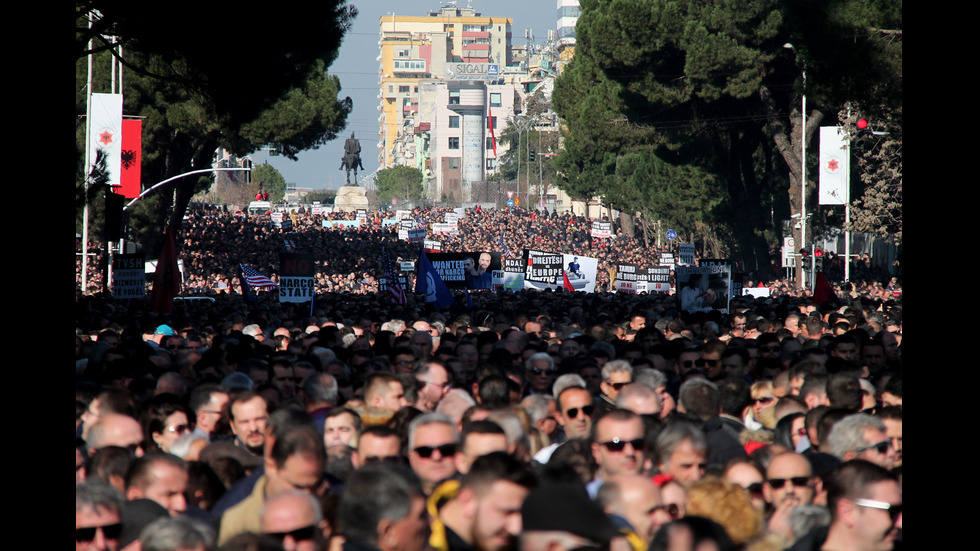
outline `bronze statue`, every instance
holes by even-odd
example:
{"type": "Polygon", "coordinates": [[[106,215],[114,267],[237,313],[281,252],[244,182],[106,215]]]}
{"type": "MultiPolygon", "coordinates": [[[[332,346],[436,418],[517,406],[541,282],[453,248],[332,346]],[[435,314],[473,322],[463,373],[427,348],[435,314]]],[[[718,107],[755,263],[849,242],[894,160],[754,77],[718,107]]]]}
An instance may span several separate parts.
{"type": "Polygon", "coordinates": [[[347,184],[350,185],[350,174],[353,169],[354,175],[354,184],[357,185],[357,172],[358,168],[364,170],[359,153],[361,150],[359,142],[354,136],[353,131],[351,135],[345,142],[345,154],[342,161],[341,169],[345,169],[347,173],[347,184]]]}

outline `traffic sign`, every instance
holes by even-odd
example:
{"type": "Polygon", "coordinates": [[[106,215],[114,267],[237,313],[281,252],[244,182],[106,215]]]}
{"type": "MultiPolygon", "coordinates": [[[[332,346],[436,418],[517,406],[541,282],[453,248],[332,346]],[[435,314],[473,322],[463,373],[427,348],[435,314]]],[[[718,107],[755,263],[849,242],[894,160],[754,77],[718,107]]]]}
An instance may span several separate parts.
{"type": "Polygon", "coordinates": [[[514,194],[514,191],[508,191],[506,192],[508,199],[512,199],[514,194]]]}
{"type": "Polygon", "coordinates": [[[507,206],[509,207],[513,207],[514,205],[514,201],[512,200],[508,200],[507,202],[507,206]]]}
{"type": "Polygon", "coordinates": [[[667,231],[666,236],[669,240],[675,240],[677,239],[677,235],[675,231],[671,229],[667,231]]]}

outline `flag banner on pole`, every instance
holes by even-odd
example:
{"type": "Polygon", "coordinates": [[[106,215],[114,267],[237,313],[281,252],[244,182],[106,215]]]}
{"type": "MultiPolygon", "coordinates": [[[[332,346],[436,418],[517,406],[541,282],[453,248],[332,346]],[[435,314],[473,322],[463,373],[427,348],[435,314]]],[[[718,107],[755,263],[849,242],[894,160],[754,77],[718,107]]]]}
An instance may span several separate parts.
{"type": "Polygon", "coordinates": [[[166,231],[163,249],[157,263],[154,281],[152,301],[154,313],[171,313],[173,309],[173,299],[180,291],[180,274],[178,264],[175,239],[172,226],[166,231]]]}
{"type": "Polygon", "coordinates": [[[129,199],[137,198],[141,191],[141,161],[142,155],[141,150],[142,146],[141,138],[142,121],[137,119],[122,120],[122,140],[120,160],[121,166],[121,187],[116,192],[129,199]]]}
{"type": "Polygon", "coordinates": [[[257,289],[270,290],[277,288],[278,284],[273,281],[253,268],[244,264],[240,264],[240,267],[243,279],[249,286],[257,289]]]}
{"type": "Polygon", "coordinates": [[[92,93],[91,98],[91,117],[88,128],[91,162],[95,161],[98,151],[102,150],[106,154],[107,162],[106,166],[109,177],[109,186],[121,186],[121,177],[120,173],[123,129],[122,116],[123,99],[121,94],[106,94],[92,93]]]}
{"type": "Polygon", "coordinates": [[[405,292],[400,283],[396,272],[391,262],[385,247],[383,250],[383,264],[387,280],[387,292],[391,297],[392,303],[402,305],[407,304],[407,298],[405,292]]]}

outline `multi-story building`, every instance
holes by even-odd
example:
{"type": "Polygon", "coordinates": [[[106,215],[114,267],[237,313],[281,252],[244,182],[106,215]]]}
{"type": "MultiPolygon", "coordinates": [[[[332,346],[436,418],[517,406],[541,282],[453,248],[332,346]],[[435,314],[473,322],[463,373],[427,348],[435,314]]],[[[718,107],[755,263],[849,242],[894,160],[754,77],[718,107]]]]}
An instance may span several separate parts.
{"type": "Polygon", "coordinates": [[[581,11],[579,4],[579,0],[557,0],[558,17],[557,24],[558,44],[560,48],[571,47],[575,46],[575,30],[578,18],[581,11]]]}
{"type": "Polygon", "coordinates": [[[471,8],[460,8],[451,3],[425,16],[385,16],[380,19],[379,93],[379,162],[383,168],[399,165],[416,166],[426,175],[426,194],[430,199],[439,200],[444,196],[467,201],[467,184],[483,180],[495,167],[492,138],[499,135],[508,119],[520,110],[521,82],[527,68],[513,61],[511,43],[512,18],[482,16],[471,8]]]}

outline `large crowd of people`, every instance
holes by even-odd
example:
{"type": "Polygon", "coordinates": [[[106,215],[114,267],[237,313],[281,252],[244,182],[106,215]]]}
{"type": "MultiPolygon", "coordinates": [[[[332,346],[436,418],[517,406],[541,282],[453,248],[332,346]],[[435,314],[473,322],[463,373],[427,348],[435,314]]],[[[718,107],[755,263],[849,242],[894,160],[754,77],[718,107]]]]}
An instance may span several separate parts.
{"type": "MultiPolygon", "coordinates": [[[[387,213],[372,214],[358,229],[323,227],[322,215],[301,214],[287,239],[295,250],[312,252],[318,264],[316,308],[279,302],[275,293],[260,293],[255,303],[241,297],[235,280],[239,262],[275,277],[285,235],[263,223],[207,208],[186,219],[178,243],[188,287],[213,300],[179,301],[169,314],[151,312],[149,301],[121,300],[79,289],[76,298],[76,549],[496,550],[892,549],[902,542],[902,304],[899,283],[868,267],[864,281],[822,304],[774,279],[771,297],[732,297],[729,311],[683,312],[673,295],[550,291],[474,292],[439,310],[411,291],[402,306],[378,291],[381,252],[414,261],[418,246],[397,240],[397,227],[382,225],[387,213]]],[[[484,209],[469,212],[442,242],[443,251],[496,251],[517,256],[526,247],[597,257],[601,273],[618,263],[650,265],[660,252],[614,226],[615,239],[591,239],[589,220],[568,215],[484,209]]],[[[444,209],[413,213],[424,224],[443,221],[444,209]]]]}

